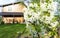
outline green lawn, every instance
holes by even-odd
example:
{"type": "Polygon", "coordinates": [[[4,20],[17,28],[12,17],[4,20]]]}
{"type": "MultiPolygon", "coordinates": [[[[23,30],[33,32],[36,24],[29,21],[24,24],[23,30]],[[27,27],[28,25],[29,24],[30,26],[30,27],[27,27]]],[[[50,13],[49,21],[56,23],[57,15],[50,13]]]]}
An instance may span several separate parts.
{"type": "Polygon", "coordinates": [[[25,28],[25,24],[0,24],[0,38],[16,38],[18,35],[17,31],[18,32],[22,32],[25,28]]]}

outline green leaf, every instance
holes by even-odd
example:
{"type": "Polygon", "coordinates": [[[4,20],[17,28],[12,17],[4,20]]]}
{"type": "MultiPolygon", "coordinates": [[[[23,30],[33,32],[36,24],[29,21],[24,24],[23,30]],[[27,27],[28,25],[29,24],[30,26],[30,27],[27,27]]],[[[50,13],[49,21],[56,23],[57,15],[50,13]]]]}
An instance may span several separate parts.
{"type": "Polygon", "coordinates": [[[30,9],[32,9],[36,14],[37,12],[36,13],[37,9],[34,7],[30,7],[30,9]]]}
{"type": "Polygon", "coordinates": [[[50,0],[46,0],[47,4],[49,1],[50,0]]]}
{"type": "Polygon", "coordinates": [[[45,15],[50,16],[50,13],[47,11],[43,11],[43,15],[44,15],[47,16],[45,15]]]}
{"type": "Polygon", "coordinates": [[[32,0],[33,3],[40,3],[40,0],[32,0]]]}
{"type": "Polygon", "coordinates": [[[32,15],[28,15],[29,19],[32,15]]]}
{"type": "Polygon", "coordinates": [[[58,21],[56,20],[59,18],[55,17],[52,19],[52,22],[58,21]]]}

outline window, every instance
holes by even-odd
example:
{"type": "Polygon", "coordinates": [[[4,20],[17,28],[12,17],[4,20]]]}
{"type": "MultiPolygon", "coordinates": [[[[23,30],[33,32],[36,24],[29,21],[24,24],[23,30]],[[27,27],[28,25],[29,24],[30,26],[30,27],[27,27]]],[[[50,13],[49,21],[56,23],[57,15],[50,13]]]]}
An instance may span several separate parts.
{"type": "Polygon", "coordinates": [[[8,11],[12,11],[12,7],[8,7],[8,11]]]}

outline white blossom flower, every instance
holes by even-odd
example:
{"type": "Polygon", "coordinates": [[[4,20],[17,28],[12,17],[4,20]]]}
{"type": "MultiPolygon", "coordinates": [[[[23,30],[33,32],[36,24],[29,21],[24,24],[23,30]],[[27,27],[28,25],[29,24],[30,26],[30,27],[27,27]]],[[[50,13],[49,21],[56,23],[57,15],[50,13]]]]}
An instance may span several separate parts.
{"type": "Polygon", "coordinates": [[[31,3],[30,2],[29,7],[33,7],[35,6],[31,3]]]}
{"type": "Polygon", "coordinates": [[[50,25],[53,27],[57,26],[58,22],[58,21],[51,23],[50,25]]]}
{"type": "Polygon", "coordinates": [[[39,3],[42,5],[40,7],[42,11],[47,11],[47,7],[46,9],[47,3],[39,3]]]}
{"type": "Polygon", "coordinates": [[[27,9],[25,13],[24,14],[24,18],[28,23],[30,21],[32,23],[37,20],[39,20],[43,22],[48,24],[48,23],[52,25],[52,27],[55,27],[57,24],[57,22],[55,22],[51,23],[51,21],[54,17],[54,15],[57,10],[57,4],[59,3],[55,2],[54,2],[51,0],[51,3],[49,3],[43,2],[45,3],[40,2],[40,8],[38,10],[38,6],[35,2],[34,4],[30,3],[28,8],[30,9],[27,9]],[[41,15],[43,11],[48,11],[50,14],[50,16],[47,16],[41,15]],[[34,10],[29,8],[30,7],[35,7],[37,12],[36,14],[34,11],[34,10]],[[28,17],[28,15],[31,15],[31,17],[28,17]],[[48,5],[47,6],[47,4],[48,4],[48,5]]]}
{"type": "Polygon", "coordinates": [[[39,6],[35,3],[34,2],[34,7],[38,7],[39,6]]]}

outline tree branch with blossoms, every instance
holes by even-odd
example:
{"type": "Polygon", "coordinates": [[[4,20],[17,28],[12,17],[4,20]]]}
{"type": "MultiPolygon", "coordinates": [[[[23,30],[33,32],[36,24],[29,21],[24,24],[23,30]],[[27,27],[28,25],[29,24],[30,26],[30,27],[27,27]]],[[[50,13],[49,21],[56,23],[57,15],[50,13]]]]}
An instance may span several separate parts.
{"type": "MultiPolygon", "coordinates": [[[[31,0],[31,1],[27,7],[26,11],[25,11],[25,13],[24,13],[24,18],[26,23],[26,27],[27,29],[31,29],[29,31],[32,31],[33,33],[32,34],[34,36],[33,34],[35,34],[37,38],[37,37],[40,38],[40,36],[44,37],[45,34],[46,34],[47,31],[47,34],[49,37],[54,36],[56,34],[56,30],[57,28],[56,28],[58,24],[57,17],[55,17],[55,14],[57,12],[57,5],[59,4],[56,2],[53,1],[53,0],[31,0]],[[29,27],[31,27],[29,28],[29,27]],[[36,33],[38,33],[36,34],[36,33]],[[38,34],[38,36],[37,35],[38,34]]],[[[30,32],[31,33],[31,32],[30,32]]]]}

